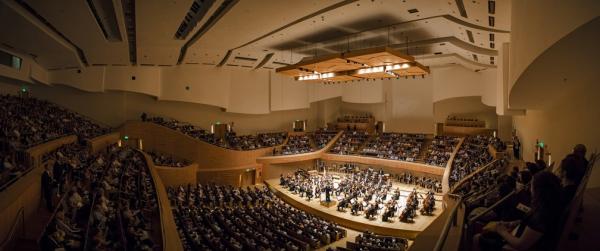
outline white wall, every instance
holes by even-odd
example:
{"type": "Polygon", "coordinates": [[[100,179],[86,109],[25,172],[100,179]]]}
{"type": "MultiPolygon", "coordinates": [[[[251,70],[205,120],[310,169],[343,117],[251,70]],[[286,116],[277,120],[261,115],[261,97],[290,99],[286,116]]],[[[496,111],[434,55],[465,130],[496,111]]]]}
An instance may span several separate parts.
{"type": "MultiPolygon", "coordinates": [[[[527,109],[526,116],[514,116],[514,124],[518,135],[522,140],[525,160],[533,160],[534,145],[537,138],[543,140],[549,148],[554,160],[559,160],[569,153],[574,145],[580,143],[586,144],[590,152],[600,149],[600,131],[597,127],[600,123],[600,84],[600,75],[597,58],[600,53],[600,48],[598,44],[600,25],[600,17],[580,27],[553,45],[535,60],[521,76],[519,82],[512,89],[510,99],[512,105],[527,109]]],[[[590,182],[590,186],[600,186],[600,173],[596,167],[590,182]]]]}
{"type": "Polygon", "coordinates": [[[512,1],[511,31],[510,68],[509,89],[510,91],[519,79],[521,75],[533,61],[547,49],[560,39],[581,25],[588,22],[599,15],[600,11],[600,1],[594,0],[571,0],[567,1],[561,0],[523,0],[519,1],[512,1]]]}

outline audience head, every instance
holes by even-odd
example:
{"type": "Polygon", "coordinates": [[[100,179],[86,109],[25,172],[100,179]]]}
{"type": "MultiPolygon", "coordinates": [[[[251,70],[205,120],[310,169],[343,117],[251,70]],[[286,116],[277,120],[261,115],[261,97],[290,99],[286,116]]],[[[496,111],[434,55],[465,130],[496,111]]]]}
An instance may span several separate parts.
{"type": "Polygon", "coordinates": [[[561,177],[565,183],[571,183],[578,184],[584,176],[585,168],[585,164],[582,158],[577,155],[573,153],[568,155],[561,162],[560,167],[560,171],[561,177]]]}
{"type": "Polygon", "coordinates": [[[559,207],[561,200],[557,199],[557,195],[561,194],[562,190],[559,178],[551,172],[547,171],[541,171],[533,176],[532,184],[531,188],[532,198],[532,206],[534,210],[541,210],[550,213],[554,213],[559,207]]]}
{"type": "Polygon", "coordinates": [[[585,157],[587,150],[586,146],[582,144],[576,144],[573,150],[573,154],[574,154],[580,157],[585,158],[585,157]]]}

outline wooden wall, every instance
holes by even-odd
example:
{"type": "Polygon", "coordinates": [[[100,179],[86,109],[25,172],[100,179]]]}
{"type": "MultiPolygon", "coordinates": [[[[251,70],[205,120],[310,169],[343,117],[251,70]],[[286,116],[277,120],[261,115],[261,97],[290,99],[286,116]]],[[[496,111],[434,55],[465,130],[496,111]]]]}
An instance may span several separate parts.
{"type": "Polygon", "coordinates": [[[27,227],[32,221],[38,209],[41,210],[46,210],[40,207],[41,199],[41,175],[44,170],[42,166],[38,166],[0,193],[0,240],[3,240],[9,232],[15,221],[20,221],[16,224],[24,227],[25,231],[25,235],[30,236],[35,235],[30,228],[27,227]],[[18,213],[21,208],[24,210],[23,217],[19,216],[18,213]]]}
{"type": "Polygon", "coordinates": [[[263,166],[259,164],[252,164],[243,166],[228,168],[224,168],[198,169],[197,176],[197,182],[203,184],[212,183],[225,185],[240,186],[245,186],[251,183],[252,176],[254,176],[254,183],[261,182],[262,178],[262,174],[263,166]]]}
{"type": "Polygon", "coordinates": [[[163,184],[167,187],[173,187],[181,185],[193,184],[197,184],[197,172],[198,166],[195,162],[185,167],[174,167],[156,166],[153,162],[151,165],[161,179],[163,184]]]}
{"type": "Polygon", "coordinates": [[[128,135],[130,139],[143,139],[144,150],[156,151],[170,154],[178,158],[190,160],[198,164],[198,170],[201,171],[205,169],[228,169],[256,164],[256,158],[267,155],[272,152],[273,147],[264,148],[248,151],[237,151],[216,146],[194,138],[177,131],[149,122],[133,121],[129,121],[119,129],[121,135],[128,135]]]}
{"type": "Polygon", "coordinates": [[[155,188],[157,195],[158,206],[160,214],[161,227],[162,233],[162,244],[163,250],[183,251],[183,246],[181,242],[175,221],[170,204],[167,192],[165,186],[162,181],[156,170],[152,168],[154,165],[152,159],[146,154],[142,152],[144,156],[149,167],[150,173],[153,179],[155,188]]]}
{"type": "Polygon", "coordinates": [[[92,154],[95,154],[102,150],[107,148],[110,145],[117,143],[120,139],[120,133],[118,132],[114,132],[105,135],[99,136],[95,138],[88,140],[87,141],[88,146],[92,154]]]}
{"type": "Polygon", "coordinates": [[[494,130],[495,129],[491,129],[476,127],[469,127],[451,126],[445,125],[444,124],[443,129],[445,135],[456,135],[460,136],[467,135],[475,135],[484,134],[491,135],[494,130]]]}
{"type": "Polygon", "coordinates": [[[27,236],[31,236],[37,234],[32,232],[32,229],[28,228],[38,210],[46,210],[40,207],[41,199],[41,176],[44,170],[44,164],[48,164],[42,162],[42,156],[47,153],[53,151],[63,145],[72,143],[78,140],[76,136],[71,135],[38,145],[26,150],[28,166],[34,167],[33,169],[13,183],[0,193],[0,240],[3,240],[9,232],[15,221],[20,221],[17,225],[23,226],[27,236]],[[23,216],[18,215],[21,209],[23,209],[23,216]]]}
{"type": "Polygon", "coordinates": [[[72,135],[50,141],[46,143],[38,145],[28,149],[26,152],[28,156],[27,165],[33,167],[39,167],[42,163],[42,158],[44,154],[51,152],[63,145],[72,143],[76,141],[78,137],[72,135]]]}
{"type": "Polygon", "coordinates": [[[343,155],[331,154],[327,153],[322,155],[322,159],[327,161],[346,162],[350,162],[364,164],[374,166],[381,167],[388,171],[396,173],[398,170],[414,172],[439,176],[443,176],[444,170],[445,168],[427,165],[425,164],[409,162],[394,160],[382,159],[370,157],[358,156],[343,155]]]}
{"type": "Polygon", "coordinates": [[[272,164],[264,164],[263,167],[263,176],[262,174],[263,181],[276,178],[279,178],[281,174],[285,175],[289,173],[293,173],[295,171],[299,168],[302,168],[308,170],[312,170],[315,164],[315,160],[305,160],[307,161],[294,162],[290,163],[272,164]]]}

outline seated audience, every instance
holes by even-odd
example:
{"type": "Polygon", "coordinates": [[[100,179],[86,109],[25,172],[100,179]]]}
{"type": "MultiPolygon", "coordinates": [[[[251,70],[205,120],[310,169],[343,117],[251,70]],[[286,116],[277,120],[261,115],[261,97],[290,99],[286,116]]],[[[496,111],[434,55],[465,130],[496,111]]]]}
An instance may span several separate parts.
{"type": "Polygon", "coordinates": [[[344,132],[329,151],[331,153],[345,155],[350,155],[358,153],[360,151],[360,147],[366,142],[369,137],[368,132],[364,131],[359,131],[353,130],[355,131],[344,131],[344,132]]]}
{"type": "Polygon", "coordinates": [[[442,167],[446,167],[446,165],[451,156],[454,151],[456,146],[460,140],[460,138],[452,136],[435,136],[428,148],[426,153],[425,162],[426,164],[431,165],[442,167]]]}
{"type": "Polygon", "coordinates": [[[67,178],[65,184],[69,191],[68,196],[61,196],[64,203],[59,203],[58,208],[44,232],[42,240],[43,250],[54,250],[58,248],[64,248],[68,250],[122,250],[126,248],[133,250],[152,250],[156,241],[153,236],[152,231],[161,231],[152,223],[159,220],[158,203],[153,182],[141,153],[129,148],[109,147],[106,152],[102,152],[97,155],[91,155],[84,151],[76,151],[77,147],[66,145],[50,155],[50,159],[61,158],[67,163],[71,163],[71,168],[67,168],[64,174],[67,178]]]}
{"type": "Polygon", "coordinates": [[[153,117],[147,118],[146,116],[145,121],[155,123],[161,125],[188,135],[192,137],[217,146],[237,150],[252,150],[280,145],[284,142],[288,134],[284,132],[272,133],[263,133],[255,135],[245,135],[239,136],[234,132],[229,133],[223,138],[219,138],[203,129],[197,128],[196,126],[173,119],[167,119],[160,117],[153,117]]]}
{"type": "Polygon", "coordinates": [[[335,224],[297,209],[285,203],[276,196],[267,188],[235,188],[230,186],[206,185],[199,184],[194,186],[188,185],[187,187],[169,188],[168,191],[179,233],[184,245],[184,250],[305,250],[316,249],[341,239],[346,236],[346,231],[335,224]]]}
{"type": "Polygon", "coordinates": [[[543,171],[536,174],[533,178],[531,187],[532,203],[530,211],[523,220],[508,222],[494,222],[490,223],[484,228],[484,232],[475,236],[473,246],[474,250],[549,250],[552,243],[552,234],[556,229],[559,217],[563,208],[560,199],[556,197],[561,192],[560,179],[550,172],[543,171]]]}
{"type": "Polygon", "coordinates": [[[156,166],[180,167],[184,167],[190,165],[191,163],[190,161],[177,159],[175,157],[164,154],[157,153],[157,152],[150,151],[148,152],[147,152],[151,157],[153,161],[156,166]]]}
{"type": "Polygon", "coordinates": [[[81,116],[49,102],[33,98],[21,97],[9,95],[0,95],[0,190],[4,189],[30,170],[25,164],[26,156],[25,151],[29,148],[68,135],[76,135],[81,141],[108,133],[111,129],[100,126],[81,116]]]}
{"type": "Polygon", "coordinates": [[[476,170],[486,165],[494,159],[488,152],[489,136],[476,135],[478,136],[469,136],[465,138],[452,163],[450,176],[449,177],[449,184],[451,188],[454,184],[476,170]]]}
{"type": "Polygon", "coordinates": [[[403,251],[408,249],[408,240],[404,238],[388,236],[377,235],[368,231],[355,237],[355,242],[348,242],[347,247],[348,249],[357,251],[362,250],[376,250],[399,251],[403,251]]]}
{"type": "Polygon", "coordinates": [[[425,139],[425,134],[392,133],[388,132],[377,134],[367,142],[361,151],[361,155],[370,156],[380,158],[413,162],[416,160],[420,153],[425,139]]]}

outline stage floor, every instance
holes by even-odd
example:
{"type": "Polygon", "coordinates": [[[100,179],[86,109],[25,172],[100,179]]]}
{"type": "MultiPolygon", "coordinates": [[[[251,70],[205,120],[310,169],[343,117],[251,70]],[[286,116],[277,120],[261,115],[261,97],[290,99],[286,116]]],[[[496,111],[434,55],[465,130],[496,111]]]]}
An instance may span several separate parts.
{"type": "MultiPolygon", "coordinates": [[[[403,237],[413,239],[428,226],[442,213],[441,194],[435,194],[436,204],[436,208],[431,216],[420,215],[418,211],[413,223],[406,223],[399,221],[398,215],[392,218],[392,222],[383,222],[379,214],[374,220],[366,219],[363,214],[355,216],[351,214],[348,208],[346,213],[337,211],[337,206],[328,207],[321,205],[318,199],[313,199],[309,201],[304,197],[292,193],[285,188],[279,185],[279,179],[265,180],[266,185],[272,189],[281,199],[294,206],[308,212],[337,223],[342,226],[362,232],[367,230],[378,234],[403,237]]],[[[394,182],[393,188],[399,187],[401,191],[400,205],[404,205],[407,196],[415,186],[394,182]]],[[[428,190],[417,188],[418,193],[426,193],[428,190]]],[[[404,208],[402,207],[399,212],[404,208]]]]}

